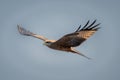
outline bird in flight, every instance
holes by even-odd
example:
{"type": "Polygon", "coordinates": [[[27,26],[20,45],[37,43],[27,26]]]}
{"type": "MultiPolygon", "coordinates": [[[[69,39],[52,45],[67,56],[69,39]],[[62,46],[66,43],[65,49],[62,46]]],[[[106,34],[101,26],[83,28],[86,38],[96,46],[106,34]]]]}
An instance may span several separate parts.
{"type": "Polygon", "coordinates": [[[57,40],[50,40],[45,37],[34,33],[27,30],[23,28],[19,25],[17,25],[19,33],[26,36],[30,36],[43,40],[45,45],[50,48],[52,49],[59,50],[63,51],[70,52],[81,55],[82,56],[88,59],[90,59],[90,58],[76,50],[77,49],[73,48],[78,46],[85,41],[97,31],[100,27],[97,27],[101,24],[100,23],[96,24],[95,25],[96,21],[95,19],[90,25],[90,20],[88,20],[86,24],[82,27],[81,28],[81,24],[76,31],[72,33],[64,35],[64,36],[57,40]]]}

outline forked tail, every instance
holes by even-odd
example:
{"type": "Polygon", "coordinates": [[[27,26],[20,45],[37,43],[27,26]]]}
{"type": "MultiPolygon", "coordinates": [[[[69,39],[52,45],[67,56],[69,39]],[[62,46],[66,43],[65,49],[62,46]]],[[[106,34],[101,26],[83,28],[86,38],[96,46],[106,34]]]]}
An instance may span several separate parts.
{"type": "Polygon", "coordinates": [[[73,48],[72,48],[71,52],[75,53],[84,57],[88,59],[92,59],[83,54],[73,48]]]}

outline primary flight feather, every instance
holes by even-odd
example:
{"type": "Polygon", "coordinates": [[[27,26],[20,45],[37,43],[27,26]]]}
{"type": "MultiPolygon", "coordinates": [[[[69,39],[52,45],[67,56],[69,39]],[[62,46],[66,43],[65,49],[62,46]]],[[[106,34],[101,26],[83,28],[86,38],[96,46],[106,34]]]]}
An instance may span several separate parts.
{"type": "Polygon", "coordinates": [[[88,23],[90,23],[89,19],[88,22],[82,27],[81,28],[81,24],[76,31],[72,33],[64,35],[63,37],[57,40],[50,40],[45,37],[31,32],[23,28],[18,25],[17,25],[19,33],[23,35],[30,36],[43,40],[45,45],[49,47],[50,48],[57,50],[65,51],[75,53],[85,57],[89,59],[90,59],[90,58],[81,53],[73,48],[73,47],[77,47],[78,46],[86,40],[96,32],[100,27],[97,27],[101,24],[100,23],[96,24],[95,25],[96,21],[95,19],[91,24],[88,23]]]}

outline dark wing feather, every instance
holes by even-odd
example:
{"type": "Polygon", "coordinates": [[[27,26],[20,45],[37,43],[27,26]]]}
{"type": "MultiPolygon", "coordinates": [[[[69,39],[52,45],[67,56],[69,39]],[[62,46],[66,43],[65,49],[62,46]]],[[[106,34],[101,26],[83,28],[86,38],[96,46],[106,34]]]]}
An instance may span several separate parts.
{"type": "Polygon", "coordinates": [[[96,27],[100,25],[100,23],[95,25],[94,25],[96,21],[96,20],[91,23],[93,24],[87,25],[89,24],[89,20],[82,29],[80,29],[81,27],[80,25],[79,27],[74,33],[68,34],[64,36],[58,40],[54,43],[52,44],[55,45],[63,47],[74,47],[78,46],[87,39],[95,33],[100,27],[96,27]]]}

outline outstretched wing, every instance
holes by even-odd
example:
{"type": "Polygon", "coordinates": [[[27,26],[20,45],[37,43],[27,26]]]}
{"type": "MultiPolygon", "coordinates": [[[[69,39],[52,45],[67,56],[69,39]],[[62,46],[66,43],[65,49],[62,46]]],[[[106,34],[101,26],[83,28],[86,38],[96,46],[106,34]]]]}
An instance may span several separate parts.
{"type": "Polygon", "coordinates": [[[100,23],[95,25],[96,21],[97,20],[93,21],[89,26],[89,22],[91,21],[87,20],[89,21],[85,24],[86,25],[81,28],[81,24],[79,27],[74,33],[68,34],[64,36],[60,39],[56,41],[53,45],[56,45],[64,47],[74,47],[78,46],[83,42],[86,40],[96,32],[100,27],[97,27],[101,24],[100,23]]]}
{"type": "Polygon", "coordinates": [[[48,39],[40,35],[35,34],[23,28],[18,25],[17,25],[19,33],[23,35],[30,36],[40,39],[44,41],[45,41],[47,40],[48,39]]]}

